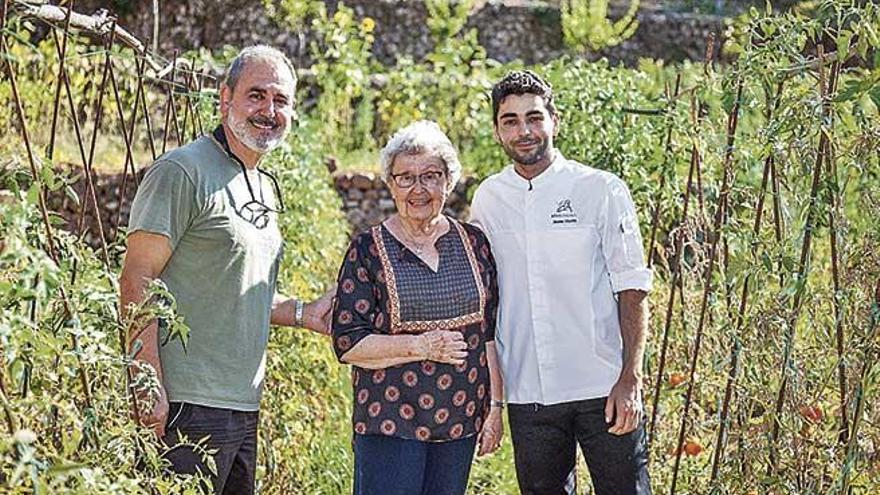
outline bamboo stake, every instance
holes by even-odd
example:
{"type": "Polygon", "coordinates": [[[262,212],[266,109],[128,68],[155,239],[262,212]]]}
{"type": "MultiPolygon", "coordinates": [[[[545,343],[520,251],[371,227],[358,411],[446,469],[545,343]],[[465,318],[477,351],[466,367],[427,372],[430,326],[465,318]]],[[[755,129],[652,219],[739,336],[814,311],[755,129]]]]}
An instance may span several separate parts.
{"type": "MultiPolygon", "coordinates": [[[[690,192],[692,188],[695,171],[698,162],[697,157],[698,151],[695,145],[691,152],[691,161],[680,220],[679,228],[674,237],[674,254],[671,267],[672,277],[670,284],[669,296],[667,300],[659,364],[655,382],[652,407],[652,412],[649,433],[649,441],[653,442],[659,408],[659,397],[666,365],[669,342],[669,336],[673,318],[675,302],[675,288],[679,287],[681,294],[681,306],[684,302],[683,293],[683,284],[681,270],[682,259],[684,252],[684,240],[685,234],[682,230],[685,226],[689,215],[688,210],[690,202],[690,192]]],[[[681,324],[685,324],[684,317],[681,324]]]]}
{"type": "Polygon", "coordinates": [[[18,422],[15,414],[8,399],[8,395],[6,390],[4,377],[5,363],[0,363],[0,403],[2,403],[8,432],[10,436],[14,435],[18,428],[17,427],[18,422]]]}
{"type": "MultiPolygon", "coordinates": [[[[775,472],[777,465],[776,453],[775,449],[779,438],[781,425],[780,419],[785,402],[785,396],[789,374],[788,370],[791,365],[796,337],[796,327],[799,317],[810,269],[810,258],[813,232],[817,214],[823,163],[827,156],[829,145],[828,135],[824,132],[820,132],[817,154],[812,173],[812,182],[800,258],[796,285],[789,317],[788,317],[781,370],[782,376],[775,403],[773,423],[771,434],[769,472],[775,472]]],[[[825,74],[824,63],[819,65],[819,91],[824,102],[828,97],[828,87],[825,74]]],[[[823,48],[821,43],[818,47],[820,61],[824,59],[823,48]]]]}
{"type": "MultiPolygon", "coordinates": [[[[143,88],[145,58],[138,68],[138,83],[141,88],[140,99],[144,116],[144,120],[147,134],[148,142],[151,152],[152,159],[155,161],[158,157],[155,144],[151,120],[146,98],[146,92],[143,88]]],[[[146,56],[145,51],[141,56],[142,58],[146,56]]]]}
{"type": "Polygon", "coordinates": [[[190,120],[190,116],[192,116],[192,131],[190,135],[190,140],[194,141],[197,137],[196,132],[195,111],[194,111],[191,99],[191,95],[193,79],[193,72],[188,71],[184,80],[184,84],[186,91],[183,97],[185,102],[182,129],[183,134],[185,135],[187,131],[187,124],[190,120]]]}
{"type": "MultiPolygon", "coordinates": [[[[90,176],[87,172],[87,167],[88,159],[86,155],[85,146],[76,105],[74,101],[66,67],[61,73],[75,134],[76,141],[80,155],[84,180],[89,181],[90,176]]],[[[80,221],[76,224],[78,233],[82,231],[82,215],[86,205],[84,202],[88,200],[89,184],[85,182],[83,188],[85,190],[84,197],[81,197],[79,202],[80,216],[80,221]]],[[[75,283],[78,270],[79,259],[74,259],[71,271],[70,284],[75,283]]],[[[57,55],[61,56],[61,45],[56,32],[53,28],[52,33],[57,55]]],[[[66,41],[69,33],[65,32],[62,35],[66,41]]]]}
{"type": "MultiPolygon", "coordinates": [[[[133,147],[135,143],[135,134],[137,126],[139,102],[140,96],[144,89],[140,69],[140,64],[145,62],[136,57],[135,60],[135,67],[138,74],[138,79],[136,85],[136,89],[134,102],[132,106],[129,135],[133,147]]],[[[136,166],[132,158],[131,168],[136,187],[140,185],[140,180],[137,173],[136,166]]]]}
{"type": "MultiPolygon", "coordinates": [[[[66,65],[67,48],[70,32],[70,19],[73,8],[72,0],[67,12],[62,35],[63,44],[59,39],[56,29],[50,25],[50,29],[59,61],[59,66],[53,108],[53,115],[50,134],[50,142],[47,149],[48,163],[54,163],[54,144],[56,139],[58,118],[61,104],[61,89],[63,85],[69,98],[71,93],[66,65]]],[[[83,165],[85,162],[85,152],[75,107],[71,104],[71,110],[78,147],[83,165]]],[[[60,445],[60,435],[55,429],[58,419],[59,408],[53,404],[51,408],[51,420],[53,427],[53,441],[56,445],[60,445]]],[[[75,259],[71,271],[70,284],[75,283],[78,263],[75,259]]],[[[61,364],[61,354],[56,352],[53,365],[56,369],[61,364]]],[[[58,375],[58,386],[63,387],[63,375],[58,375]]],[[[74,340],[73,345],[78,345],[74,340]]],[[[35,299],[32,304],[36,303],[35,299]]]]}
{"type": "MultiPolygon", "coordinates": [[[[831,186],[831,207],[829,211],[829,230],[833,289],[834,295],[833,299],[835,322],[835,339],[838,362],[838,385],[840,405],[840,430],[838,438],[841,444],[845,444],[849,436],[849,428],[847,411],[848,405],[846,386],[846,370],[844,317],[841,299],[843,295],[841,287],[839,260],[839,243],[836,225],[836,219],[843,214],[840,210],[836,163],[834,159],[833,144],[829,138],[828,152],[826,159],[828,182],[831,186]]],[[[824,113],[828,117],[829,135],[832,131],[834,115],[832,105],[833,96],[836,92],[840,69],[840,62],[835,60],[832,65],[829,91],[824,103],[824,113]]]]}
{"type": "MultiPolygon", "coordinates": [[[[724,447],[726,443],[726,430],[729,414],[731,401],[738,376],[740,357],[742,352],[743,328],[747,306],[752,273],[748,272],[744,280],[740,297],[738,311],[732,315],[735,330],[732,339],[732,346],[728,376],[720,417],[711,470],[710,481],[714,483],[717,479],[724,453],[724,447]]],[[[759,236],[763,219],[764,205],[770,178],[770,170],[774,161],[774,156],[772,148],[765,159],[762,175],[762,181],[755,208],[756,212],[752,230],[754,240],[752,244],[751,255],[753,262],[757,262],[757,237],[759,236]]],[[[781,80],[777,86],[772,109],[768,108],[766,118],[769,124],[773,115],[779,108],[782,97],[783,84],[781,80]]]]}
{"type": "MultiPolygon", "coordinates": [[[[773,205],[772,204],[774,230],[776,245],[783,246],[783,240],[782,233],[784,228],[781,208],[781,204],[778,172],[776,163],[773,161],[770,168],[773,205]]],[[[779,277],[779,287],[782,288],[785,282],[785,272],[781,258],[777,263],[777,270],[779,277]]]]}
{"type": "Polygon", "coordinates": [[[167,150],[167,146],[168,134],[172,119],[174,124],[176,135],[177,135],[178,145],[182,145],[177,115],[176,106],[174,102],[174,87],[177,69],[178,50],[175,50],[170,77],[170,81],[166,83],[167,97],[165,116],[165,125],[163,131],[162,153],[164,154],[167,150]]]}
{"type": "MultiPolygon", "coordinates": [[[[85,166],[87,159],[82,131],[77,113],[77,110],[73,98],[72,90],[70,86],[69,75],[65,66],[59,73],[59,77],[64,86],[67,99],[73,123],[76,140],[82,164],[85,171],[85,166]]],[[[66,51],[61,43],[55,30],[53,28],[52,33],[57,56],[64,58],[66,51]]],[[[69,34],[68,32],[64,32],[61,38],[66,40],[69,34]]]]}
{"type": "MultiPolygon", "coordinates": [[[[113,36],[112,31],[109,40],[105,47],[105,57],[103,74],[96,98],[94,111],[95,117],[88,159],[85,165],[85,173],[87,193],[92,201],[98,229],[99,239],[101,243],[102,252],[104,256],[105,266],[110,267],[109,254],[103,228],[103,221],[101,217],[101,211],[98,204],[97,195],[92,175],[97,137],[100,131],[100,126],[103,115],[103,100],[109,75],[110,60],[110,51],[113,45],[113,36]]],[[[85,206],[80,210],[80,230],[84,225],[84,220],[85,206]]]]}
{"type": "MultiPolygon", "coordinates": [[[[67,10],[64,25],[64,34],[63,43],[58,51],[59,59],[59,66],[55,90],[52,119],[49,144],[47,148],[47,155],[49,164],[53,162],[56,134],[61,97],[61,90],[65,75],[65,66],[67,43],[67,37],[70,28],[71,14],[73,7],[73,0],[71,0],[71,4],[67,10]]],[[[58,41],[55,29],[50,27],[57,46],[58,41]]]]}
{"type": "MultiPolygon", "coordinates": [[[[29,133],[26,124],[26,119],[18,90],[14,69],[12,65],[12,57],[8,52],[5,29],[8,4],[4,1],[2,28],[0,28],[0,52],[3,56],[13,95],[17,115],[22,126],[21,133],[25,146],[31,173],[34,181],[40,182],[35,156],[32,147],[29,133]]],[[[48,214],[45,191],[42,186],[38,192],[38,203],[46,235],[48,249],[53,258],[58,260],[58,254],[52,229],[48,214]]]]}
{"type": "MultiPolygon", "coordinates": [[[[199,96],[199,103],[201,102],[205,73],[204,67],[198,74],[197,78],[197,93],[199,96]]],[[[198,105],[196,107],[195,116],[197,124],[198,124],[199,134],[202,135],[205,133],[204,128],[200,114],[199,110],[198,105]]]]}
{"type": "MultiPolygon", "coordinates": [[[[135,175],[134,169],[132,145],[133,135],[128,132],[122,103],[115,75],[115,71],[111,60],[109,68],[109,73],[111,86],[116,104],[117,112],[117,116],[120,120],[119,129],[123,135],[123,139],[126,149],[126,154],[124,159],[122,183],[120,189],[120,196],[117,200],[117,208],[111,231],[115,240],[119,227],[119,222],[126,197],[126,193],[129,167],[132,169],[132,175],[135,175]]],[[[131,126],[133,132],[136,119],[136,114],[137,104],[133,111],[131,126]]]]}
{"type": "Polygon", "coordinates": [[[733,179],[733,153],[743,88],[743,83],[741,79],[737,82],[736,99],[728,119],[727,140],[723,169],[722,185],[719,194],[713,229],[714,234],[711,241],[708,262],[705,269],[703,294],[696,334],[683,413],[676,448],[676,458],[674,466],[670,494],[675,495],[681,460],[682,450],[686,434],[688,418],[693,398],[696,371],[698,364],[709,300],[712,290],[712,277],[719,244],[723,236],[723,222],[727,216],[728,202],[733,179]]]}
{"type": "MultiPolygon", "coordinates": [[[[659,409],[659,397],[665,371],[669,342],[669,337],[674,312],[676,284],[680,286],[682,295],[680,304],[684,304],[682,275],[681,274],[681,263],[684,247],[684,233],[681,229],[686,226],[688,217],[688,208],[694,177],[699,175],[700,157],[696,141],[692,145],[689,173],[685,187],[682,213],[679,222],[679,229],[674,240],[674,255],[670,269],[671,273],[670,290],[666,308],[660,358],[653,392],[651,420],[649,428],[649,442],[653,442],[659,409]]],[[[695,95],[691,93],[690,107],[691,119],[696,129],[698,125],[703,102],[696,103],[695,95]]],[[[714,47],[714,33],[707,38],[707,46],[704,61],[704,73],[708,74],[709,65],[713,57],[714,47]]],[[[655,209],[655,219],[652,228],[652,237],[656,227],[659,211],[655,209]]],[[[680,73],[676,81],[676,93],[680,88],[680,73]]],[[[668,137],[672,137],[670,128],[668,137]]],[[[681,324],[685,324],[684,317],[681,324]]],[[[653,238],[651,243],[653,249],[653,238]]]]}
{"type": "MultiPolygon", "coordinates": [[[[674,115],[677,99],[680,90],[681,74],[679,71],[676,76],[675,84],[671,99],[667,106],[667,129],[664,150],[664,162],[661,168],[661,175],[658,190],[662,192],[665,188],[666,180],[666,170],[669,164],[674,168],[675,164],[672,147],[672,139],[674,123],[674,115]]],[[[659,198],[653,210],[651,230],[649,240],[649,249],[647,265],[650,270],[653,265],[656,247],[656,238],[661,210],[662,202],[659,198]]],[[[669,89],[667,84],[666,89],[666,96],[670,99],[669,89]]]]}
{"type": "MultiPolygon", "coordinates": [[[[8,55],[5,29],[8,0],[3,0],[2,27],[0,31],[0,50],[6,62],[6,66],[16,110],[16,114],[21,125],[21,136],[25,144],[26,152],[31,173],[34,181],[39,181],[40,177],[37,169],[35,156],[31,144],[27,118],[24,112],[20,94],[17,86],[15,74],[11,59],[8,55]]],[[[48,211],[44,195],[39,191],[38,196],[38,204],[44,228],[46,232],[47,249],[50,256],[57,264],[59,260],[59,254],[56,246],[52,227],[48,217],[48,211]]],[[[81,359],[77,357],[79,363],[78,374],[83,388],[84,400],[87,408],[93,409],[93,401],[91,392],[90,379],[81,359]]],[[[63,285],[59,285],[59,292],[65,312],[69,316],[74,314],[70,302],[63,285]]],[[[71,337],[74,349],[78,348],[77,336],[73,334],[71,337]]]]}
{"type": "Polygon", "coordinates": [[[869,346],[863,359],[857,387],[854,393],[855,401],[852,424],[845,450],[845,456],[840,476],[841,480],[839,493],[848,495],[850,491],[850,474],[858,446],[858,435],[863,422],[865,405],[865,392],[872,372],[877,363],[876,347],[874,343],[877,337],[876,331],[878,327],[877,314],[880,314],[877,310],[880,305],[880,284],[872,306],[870,324],[865,341],[869,346]]]}

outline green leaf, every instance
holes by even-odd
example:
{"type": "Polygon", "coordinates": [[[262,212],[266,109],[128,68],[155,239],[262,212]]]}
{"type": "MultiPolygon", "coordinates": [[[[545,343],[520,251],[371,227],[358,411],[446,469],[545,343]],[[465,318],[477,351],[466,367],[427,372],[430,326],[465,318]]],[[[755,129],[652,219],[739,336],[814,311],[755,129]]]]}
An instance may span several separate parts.
{"type": "Polygon", "coordinates": [[[841,63],[845,62],[848,55],[850,49],[850,45],[853,35],[851,31],[847,30],[843,30],[838,36],[836,41],[838,54],[837,58],[841,63]]]}
{"type": "Polygon", "coordinates": [[[868,94],[875,107],[875,116],[876,114],[876,109],[880,107],[880,85],[876,85],[872,90],[868,92],[868,94]]]}
{"type": "Polygon", "coordinates": [[[64,187],[64,192],[66,197],[72,201],[74,205],[77,210],[81,207],[81,204],[79,196],[70,184],[66,184],[64,187]]]}
{"type": "Polygon", "coordinates": [[[772,260],[769,255],[765,252],[764,252],[762,253],[761,254],[761,260],[762,264],[767,272],[771,272],[775,269],[774,268],[772,260]]]}

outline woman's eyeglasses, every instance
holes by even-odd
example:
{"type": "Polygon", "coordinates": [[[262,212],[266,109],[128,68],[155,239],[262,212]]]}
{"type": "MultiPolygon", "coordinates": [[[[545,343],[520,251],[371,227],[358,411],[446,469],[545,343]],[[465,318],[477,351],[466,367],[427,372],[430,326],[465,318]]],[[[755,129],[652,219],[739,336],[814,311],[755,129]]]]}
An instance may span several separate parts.
{"type": "Polygon", "coordinates": [[[391,176],[397,186],[401,188],[409,188],[414,186],[417,181],[427,188],[436,188],[442,185],[445,185],[445,172],[439,171],[429,171],[417,175],[408,173],[396,174],[391,174],[391,176]]]}

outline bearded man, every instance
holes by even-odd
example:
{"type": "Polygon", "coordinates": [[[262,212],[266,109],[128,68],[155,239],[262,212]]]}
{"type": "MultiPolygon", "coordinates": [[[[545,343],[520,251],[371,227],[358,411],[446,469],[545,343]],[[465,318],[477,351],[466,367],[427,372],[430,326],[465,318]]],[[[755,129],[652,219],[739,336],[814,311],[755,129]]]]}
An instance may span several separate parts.
{"type": "Polygon", "coordinates": [[[485,180],[474,194],[471,211],[472,221],[486,232],[498,265],[499,307],[496,341],[508,405],[508,416],[519,488],[524,495],[576,494],[575,473],[576,445],[581,445],[596,495],[649,495],[648,455],[642,410],[642,368],[648,325],[647,293],[651,289],[652,273],[646,266],[636,211],[626,183],[612,174],[565,158],[553,144],[561,126],[551,86],[532,71],[510,72],[492,88],[493,135],[513,163],[485,180]]]}
{"type": "Polygon", "coordinates": [[[175,299],[179,313],[190,330],[186,344],[168,337],[168,331],[155,320],[129,334],[129,345],[136,358],[132,368],[135,373],[152,367],[160,382],[158,399],[139,413],[139,419],[171,448],[166,455],[174,471],[187,474],[202,473],[211,480],[216,494],[249,494],[254,492],[256,462],[258,413],[265,372],[269,325],[301,326],[326,334],[325,316],[330,308],[329,297],[307,304],[298,299],[282,297],[275,292],[282,251],[282,241],[276,218],[285,209],[276,179],[258,166],[262,158],[285,139],[294,115],[296,78],[293,65],[282,52],[266,46],[252,46],[240,51],[229,67],[220,91],[221,124],[213,132],[159,157],[146,173],[132,205],[126,256],[120,282],[122,310],[142,302],[153,279],[161,279],[175,299]],[[202,455],[213,450],[214,469],[206,466],[202,455]],[[203,451],[187,445],[207,437],[203,451]]]}

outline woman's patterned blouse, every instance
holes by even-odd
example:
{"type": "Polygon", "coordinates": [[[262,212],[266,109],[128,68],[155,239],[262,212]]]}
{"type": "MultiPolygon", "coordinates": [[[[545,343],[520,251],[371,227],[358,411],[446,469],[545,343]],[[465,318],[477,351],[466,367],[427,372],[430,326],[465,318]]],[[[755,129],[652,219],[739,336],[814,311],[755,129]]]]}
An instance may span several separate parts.
{"type": "Polygon", "coordinates": [[[353,365],[352,378],[354,396],[353,427],[356,434],[379,434],[423,441],[439,442],[462,438],[478,433],[489,410],[490,381],[485,343],[494,340],[498,295],[495,263],[486,237],[478,228],[449,219],[451,229],[438,239],[439,265],[436,273],[391,234],[383,224],[359,235],[352,241],[339,273],[332,328],[334,349],[339,359],[368,335],[418,334],[437,329],[460,331],[467,343],[468,353],[465,363],[459,366],[431,361],[414,362],[377,370],[369,370],[353,365]]]}

